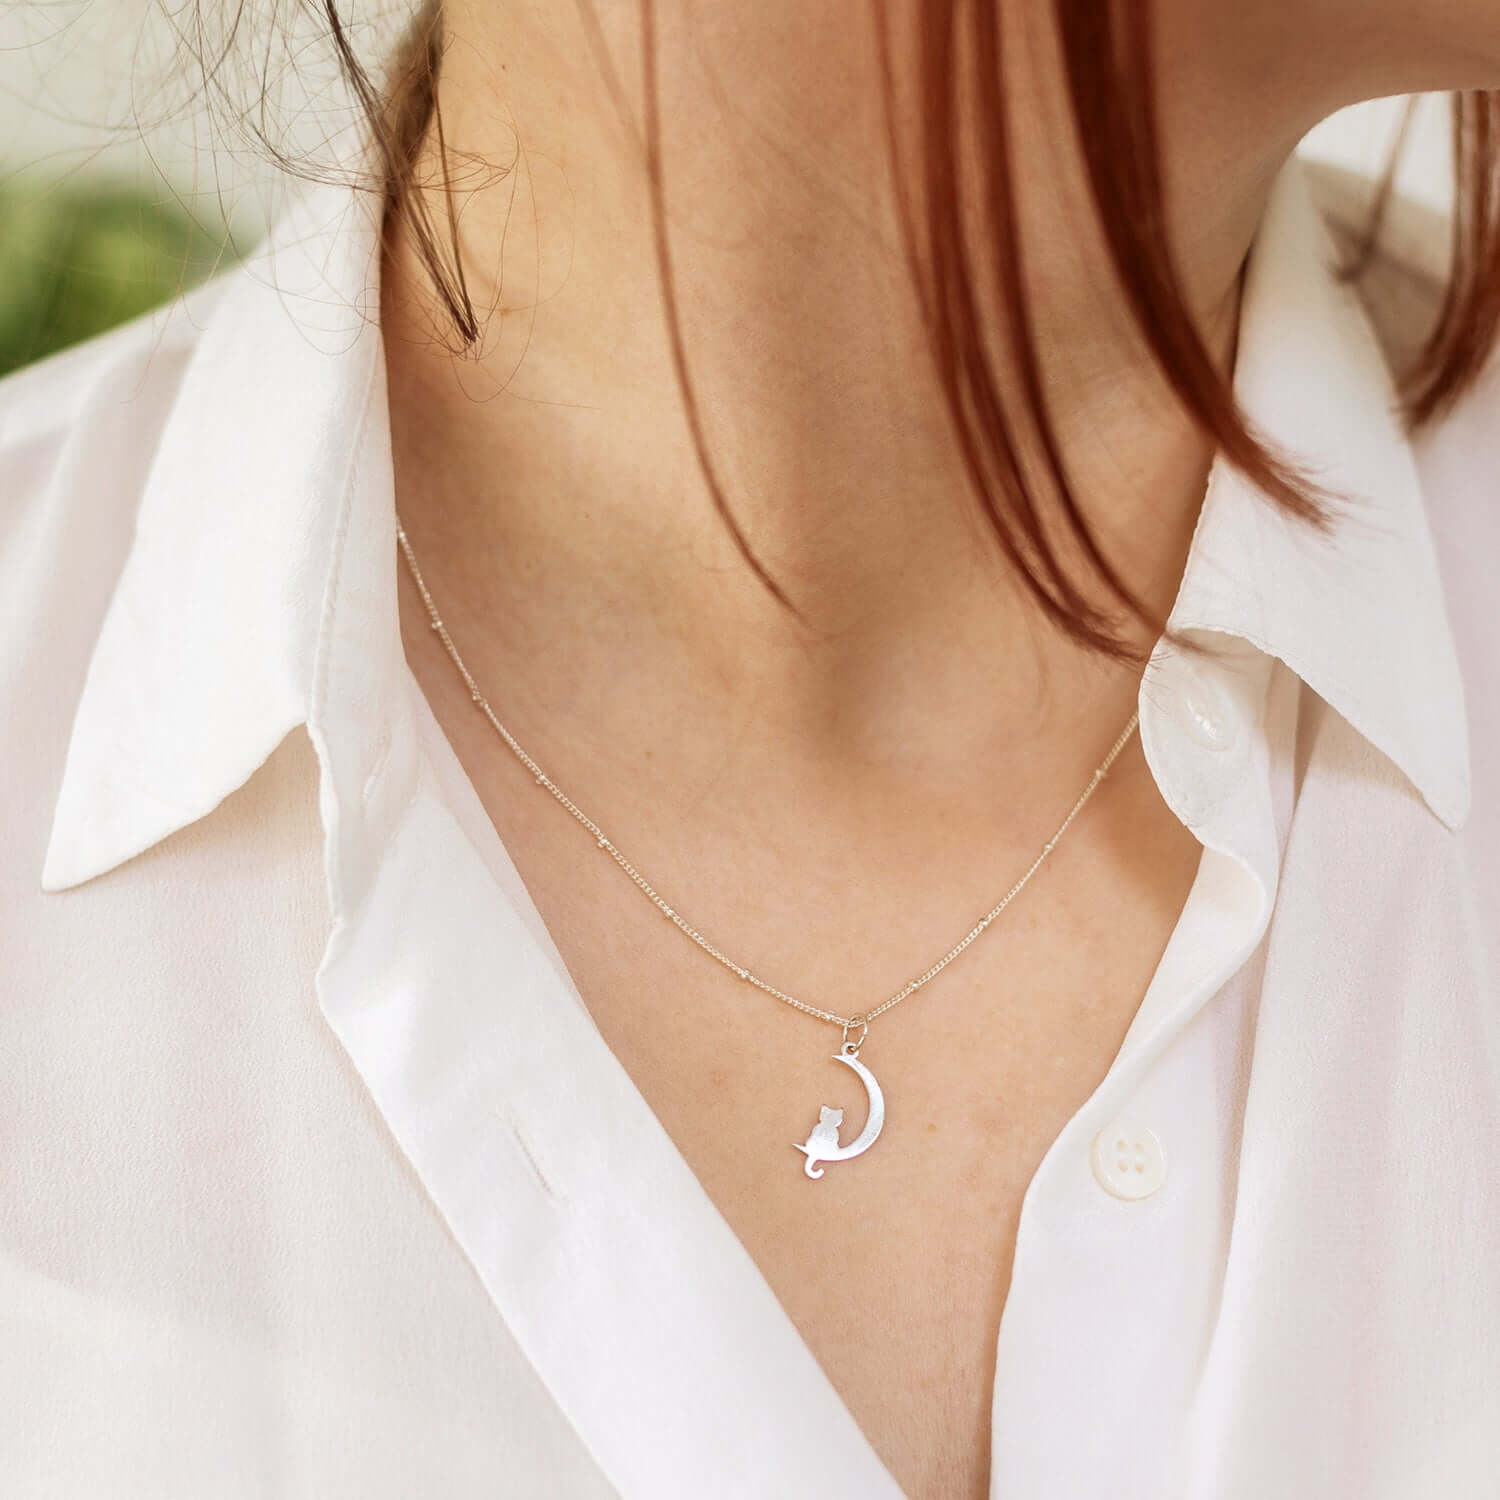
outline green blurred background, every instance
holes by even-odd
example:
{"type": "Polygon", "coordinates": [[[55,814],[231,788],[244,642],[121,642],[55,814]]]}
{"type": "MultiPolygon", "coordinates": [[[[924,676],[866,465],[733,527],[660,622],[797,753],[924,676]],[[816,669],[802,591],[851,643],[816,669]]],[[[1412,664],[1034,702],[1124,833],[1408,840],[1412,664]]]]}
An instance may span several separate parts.
{"type": "Polygon", "coordinates": [[[226,233],[202,228],[177,202],[122,186],[55,184],[38,187],[0,181],[0,375],[131,318],[211,274],[233,256],[226,233]]]}

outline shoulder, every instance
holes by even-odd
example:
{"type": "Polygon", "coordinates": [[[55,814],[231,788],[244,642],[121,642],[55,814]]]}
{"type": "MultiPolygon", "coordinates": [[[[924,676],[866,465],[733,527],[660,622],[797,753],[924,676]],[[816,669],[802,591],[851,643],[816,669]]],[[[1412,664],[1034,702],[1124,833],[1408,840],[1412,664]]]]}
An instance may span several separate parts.
{"type": "MultiPolygon", "coordinates": [[[[1495,627],[1494,572],[1500,561],[1500,349],[1498,345],[1475,381],[1454,404],[1411,433],[1411,448],[1421,486],[1425,516],[1442,583],[1444,602],[1463,678],[1473,759],[1475,817],[1483,829],[1500,827],[1500,787],[1492,769],[1500,742],[1500,631],[1495,627]]],[[[1453,219],[1448,213],[1399,194],[1391,195],[1365,270],[1354,284],[1392,370],[1398,374],[1419,352],[1441,311],[1449,279],[1453,219]]],[[[1375,186],[1357,173],[1309,163],[1313,191],[1336,245],[1352,259],[1362,249],[1375,186]]]]}
{"type": "Polygon", "coordinates": [[[0,834],[11,854],[0,873],[34,887],[75,710],[99,630],[131,543],[138,506],[165,421],[219,290],[212,282],[170,305],[0,379],[0,722],[6,726],[0,749],[9,796],[0,799],[0,834]]]}
{"type": "Polygon", "coordinates": [[[95,553],[119,521],[128,522],[187,367],[228,280],[228,272],[165,305],[94,338],[0,378],[0,576],[13,581],[16,567],[35,568],[40,536],[65,534],[95,553]]]}
{"type": "Polygon", "coordinates": [[[18,468],[28,467],[28,457],[49,451],[57,453],[125,435],[134,447],[145,446],[151,434],[139,420],[160,405],[160,396],[174,391],[206,318],[221,294],[226,277],[222,275],[171,302],[91,339],[0,378],[0,474],[5,482],[0,492],[13,502],[18,468]],[[108,420],[118,410],[126,420],[116,425],[108,420]]]}
{"type": "Polygon", "coordinates": [[[221,277],[172,303],[0,379],[0,582],[11,608],[26,600],[27,616],[13,619],[0,642],[0,654],[33,647],[53,633],[47,610],[64,602],[74,614],[102,604],[86,586],[108,587],[109,562],[122,563],[134,514],[160,435],[204,325],[221,293],[221,277]]]}
{"type": "Polygon", "coordinates": [[[1392,192],[1378,218],[1378,234],[1367,244],[1379,190],[1376,181],[1354,170],[1308,159],[1303,169],[1342,264],[1363,263],[1354,284],[1394,372],[1409,367],[1437,320],[1448,281],[1452,220],[1445,211],[1399,192],[1392,192]]]}
{"type": "MultiPolygon", "coordinates": [[[[1366,237],[1377,189],[1374,181],[1354,171],[1309,161],[1304,165],[1312,191],[1341,261],[1365,260],[1364,269],[1353,283],[1394,375],[1399,375],[1421,349],[1440,314],[1449,281],[1453,221],[1449,212],[1393,192],[1380,218],[1378,236],[1367,248],[1366,237]]],[[[1412,433],[1412,445],[1422,480],[1427,512],[1442,551],[1444,542],[1471,559],[1484,559],[1486,573],[1500,551],[1500,350],[1498,346],[1475,382],[1452,407],[1412,433]]]]}

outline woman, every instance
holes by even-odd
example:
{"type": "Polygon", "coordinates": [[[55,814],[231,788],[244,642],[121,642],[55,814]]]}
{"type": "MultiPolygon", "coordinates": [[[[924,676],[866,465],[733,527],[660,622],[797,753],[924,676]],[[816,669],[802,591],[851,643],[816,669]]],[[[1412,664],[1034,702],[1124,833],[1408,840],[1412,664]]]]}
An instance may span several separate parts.
{"type": "Polygon", "coordinates": [[[1310,125],[1346,102],[1401,91],[1500,88],[1500,13],[1490,0],[1157,0],[1156,4],[572,6],[450,0],[373,76],[329,15],[362,111],[327,186],[309,187],[257,258],[170,309],[0,386],[6,743],[0,1469],[13,1496],[998,1497],[1481,1497],[1500,1474],[1500,664],[1489,583],[1500,548],[1500,378],[1485,361],[1500,298],[1496,100],[1465,96],[1457,267],[1443,305],[1443,236],[1397,202],[1352,283],[1335,265],[1344,199],[1290,153],[1310,125]]]}

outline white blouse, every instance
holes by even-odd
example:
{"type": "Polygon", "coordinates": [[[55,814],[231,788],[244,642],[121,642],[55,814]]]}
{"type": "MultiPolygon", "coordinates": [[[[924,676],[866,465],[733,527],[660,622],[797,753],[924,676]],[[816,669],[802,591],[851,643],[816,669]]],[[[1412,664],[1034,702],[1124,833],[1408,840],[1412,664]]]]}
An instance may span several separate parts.
{"type": "MultiPolygon", "coordinates": [[[[753,1263],[590,1020],[547,931],[407,668],[398,631],[393,489],[371,205],[349,190],[309,190],[261,254],[173,307],[0,383],[0,1492],[12,1497],[603,1500],[898,1500],[898,1489],[753,1263]]],[[[1139,693],[1143,747],[1164,799],[1204,846],[1196,884],[1109,1075],[1050,1147],[1026,1193],[995,1363],[991,1491],[996,1500],[1492,1500],[1500,1491],[1500,525],[1500,372],[1414,446],[1394,419],[1388,370],[1361,303],[1329,273],[1329,238],[1305,167],[1281,174],[1252,255],[1235,381],[1251,421],[1352,500],[1327,540],[1283,516],[1228,466],[1215,469],[1172,618],[1227,647],[1217,666],[1158,648],[1139,693]]]]}

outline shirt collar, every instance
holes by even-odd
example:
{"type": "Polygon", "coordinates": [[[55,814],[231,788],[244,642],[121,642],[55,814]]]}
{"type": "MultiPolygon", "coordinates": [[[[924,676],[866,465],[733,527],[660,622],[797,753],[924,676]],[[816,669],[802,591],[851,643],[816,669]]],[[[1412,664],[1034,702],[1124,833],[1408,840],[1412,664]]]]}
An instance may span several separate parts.
{"type": "MultiPolygon", "coordinates": [[[[392,512],[383,360],[378,327],[379,209],[376,197],[340,186],[308,191],[259,253],[226,278],[189,364],[141,498],[135,535],[93,653],[73,726],[42,877],[45,890],[70,888],[113,868],[203,816],[252,775],[286,734],[315,716],[322,629],[333,587],[367,596],[371,684],[391,683],[400,668],[392,565],[359,579],[342,576],[351,486],[384,489],[376,504],[392,512]]],[[[1282,514],[1227,464],[1214,467],[1171,623],[1236,636],[1281,659],[1405,773],[1440,819],[1456,828],[1469,807],[1468,736],[1463,692],[1413,453],[1396,415],[1391,379],[1362,307],[1331,273],[1332,249],[1299,160],[1279,174],[1248,266],[1235,375],[1237,398],[1254,426],[1342,498],[1327,538],[1282,514]]],[[[379,737],[378,712],[364,726],[379,737]]]]}
{"type": "MultiPolygon", "coordinates": [[[[378,310],[378,206],[367,194],[325,185],[303,194],[263,247],[217,286],[144,485],[132,540],[90,660],[70,739],[43,872],[43,889],[64,890],[109,870],[205,815],[253,774],[289,731],[309,720],[320,629],[337,552],[335,530],[363,448],[385,434],[378,310]]],[[[192,304],[166,316],[194,316],[192,304]]]]}
{"type": "Polygon", "coordinates": [[[1438,817],[1451,829],[1463,825],[1470,807],[1469,739],[1465,697],[1414,450],[1399,416],[1397,392],[1369,319],[1355,292],[1335,275],[1336,252],[1300,160],[1292,160],[1274,185],[1247,269],[1233,384],[1242,410],[1254,428],[1332,497],[1333,526],[1326,536],[1285,513],[1221,458],[1214,466],[1170,624],[1183,632],[1207,631],[1238,638],[1283,662],[1406,775],[1438,817]]]}

